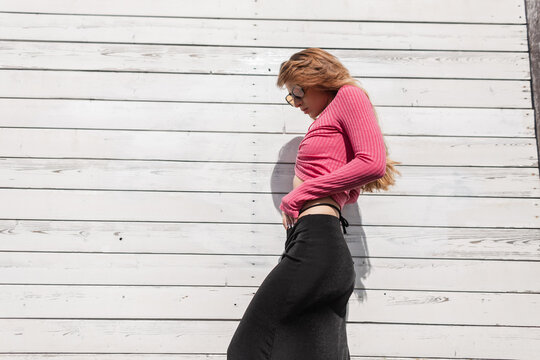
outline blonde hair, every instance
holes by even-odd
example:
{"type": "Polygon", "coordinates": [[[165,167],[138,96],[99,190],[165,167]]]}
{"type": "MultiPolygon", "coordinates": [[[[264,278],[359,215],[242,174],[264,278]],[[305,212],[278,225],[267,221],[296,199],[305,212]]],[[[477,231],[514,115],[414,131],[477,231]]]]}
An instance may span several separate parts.
{"type": "MultiPolygon", "coordinates": [[[[298,85],[304,89],[311,88],[315,88],[319,90],[326,91],[336,94],[339,89],[344,85],[351,85],[362,89],[370,101],[368,92],[360,85],[359,81],[353,78],[343,64],[333,55],[319,48],[307,48],[292,55],[288,60],[281,63],[277,81],[277,86],[283,88],[287,82],[291,82],[298,85]]],[[[383,136],[386,153],[386,170],[385,175],[381,178],[366,184],[361,187],[361,192],[372,192],[375,190],[388,190],[388,187],[395,184],[395,178],[396,174],[402,175],[393,165],[402,163],[390,159],[388,156],[388,148],[383,136]]],[[[374,106],[372,106],[379,127],[379,118],[374,106]]]]}

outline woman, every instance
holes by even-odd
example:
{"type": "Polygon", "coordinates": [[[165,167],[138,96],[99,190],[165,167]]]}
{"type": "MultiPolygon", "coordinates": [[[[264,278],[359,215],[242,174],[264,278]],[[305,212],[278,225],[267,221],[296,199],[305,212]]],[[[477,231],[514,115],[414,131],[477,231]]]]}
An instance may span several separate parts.
{"type": "Polygon", "coordinates": [[[314,121],[299,146],[292,189],[281,201],[282,219],[287,235],[284,251],[278,263],[261,284],[247,308],[235,332],[227,350],[227,360],[339,360],[350,359],[346,331],[346,306],[354,288],[356,275],[352,258],[344,237],[349,222],[340,214],[343,205],[356,202],[361,191],[386,190],[395,183],[394,176],[398,172],[393,165],[398,163],[387,158],[388,154],[375,111],[367,95],[336,57],[319,48],[309,48],[292,55],[290,59],[281,64],[277,85],[288,89],[287,102],[310,116],[314,121]]]}

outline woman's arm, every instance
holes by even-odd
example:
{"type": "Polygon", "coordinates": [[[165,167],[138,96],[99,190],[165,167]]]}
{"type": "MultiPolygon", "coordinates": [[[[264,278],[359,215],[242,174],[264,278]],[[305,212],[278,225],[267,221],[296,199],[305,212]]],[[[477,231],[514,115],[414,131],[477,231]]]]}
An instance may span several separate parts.
{"type": "Polygon", "coordinates": [[[342,90],[340,98],[336,98],[336,110],[338,114],[338,121],[344,134],[349,138],[355,156],[351,161],[332,172],[305,181],[284,197],[279,208],[294,218],[298,218],[298,213],[305,201],[320,198],[344,191],[356,188],[383,177],[386,170],[386,152],[383,137],[369,99],[361,88],[350,86],[342,90]]]}

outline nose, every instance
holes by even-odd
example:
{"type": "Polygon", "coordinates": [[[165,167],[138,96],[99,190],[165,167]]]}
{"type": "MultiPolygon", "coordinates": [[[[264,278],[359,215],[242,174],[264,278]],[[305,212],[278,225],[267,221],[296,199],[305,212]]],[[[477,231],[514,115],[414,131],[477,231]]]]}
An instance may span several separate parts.
{"type": "Polygon", "coordinates": [[[302,101],[300,100],[296,100],[298,99],[294,98],[294,106],[296,107],[300,107],[302,105],[302,101]]]}

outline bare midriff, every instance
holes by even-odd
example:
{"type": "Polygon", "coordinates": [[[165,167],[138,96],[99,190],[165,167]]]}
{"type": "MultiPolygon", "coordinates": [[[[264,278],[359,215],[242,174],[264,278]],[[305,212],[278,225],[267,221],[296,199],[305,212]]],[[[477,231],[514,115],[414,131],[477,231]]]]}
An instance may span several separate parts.
{"type": "MultiPolygon", "coordinates": [[[[338,211],[330,206],[315,206],[304,211],[300,213],[298,218],[310,214],[327,214],[332,215],[339,218],[339,214],[338,211]]],[[[329,196],[320,198],[309,200],[304,203],[301,210],[312,205],[322,203],[329,203],[334,205],[338,208],[340,208],[339,204],[333,199],[329,196]]],[[[293,189],[303,183],[302,179],[295,175],[293,181],[293,189]]]]}

